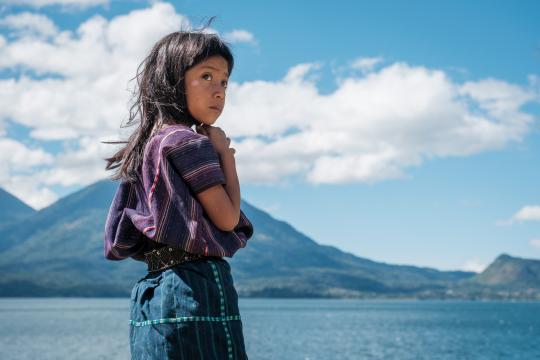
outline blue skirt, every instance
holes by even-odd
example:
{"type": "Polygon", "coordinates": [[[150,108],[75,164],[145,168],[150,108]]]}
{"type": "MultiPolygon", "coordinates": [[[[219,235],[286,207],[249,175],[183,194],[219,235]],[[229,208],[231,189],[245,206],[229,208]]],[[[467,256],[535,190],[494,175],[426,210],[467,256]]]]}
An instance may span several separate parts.
{"type": "Polygon", "coordinates": [[[153,273],[149,273],[134,285],[130,301],[130,350],[132,359],[248,359],[245,349],[242,325],[238,305],[238,296],[234,286],[229,263],[221,258],[204,258],[193,261],[182,263],[172,268],[153,273]]]}

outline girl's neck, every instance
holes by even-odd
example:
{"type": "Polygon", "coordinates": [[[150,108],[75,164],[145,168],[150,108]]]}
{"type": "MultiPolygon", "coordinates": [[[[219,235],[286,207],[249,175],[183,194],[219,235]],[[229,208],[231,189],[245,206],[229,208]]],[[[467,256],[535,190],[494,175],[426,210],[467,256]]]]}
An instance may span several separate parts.
{"type": "Polygon", "coordinates": [[[158,132],[159,131],[163,130],[171,126],[180,126],[184,127],[192,129],[190,128],[192,127],[184,123],[176,121],[164,121],[159,128],[158,132]]]}

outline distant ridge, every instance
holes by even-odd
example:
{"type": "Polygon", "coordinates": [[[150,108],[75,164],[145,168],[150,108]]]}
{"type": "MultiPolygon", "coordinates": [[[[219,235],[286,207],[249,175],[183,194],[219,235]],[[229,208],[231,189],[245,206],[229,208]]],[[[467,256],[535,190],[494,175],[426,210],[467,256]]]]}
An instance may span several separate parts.
{"type": "Polygon", "coordinates": [[[507,254],[502,254],[481,273],[472,278],[470,282],[480,285],[492,287],[500,287],[508,289],[531,288],[540,288],[540,261],[536,260],[513,257],[507,254]]]}
{"type": "MultiPolygon", "coordinates": [[[[285,222],[275,219],[267,213],[242,200],[241,207],[254,225],[255,232],[245,248],[239,250],[233,258],[228,258],[239,296],[250,297],[404,298],[431,299],[540,299],[539,275],[538,268],[540,260],[521,259],[502,255],[481,274],[459,271],[442,271],[422,267],[386,264],[346,253],[333,246],[320,245],[285,222]]],[[[118,184],[107,179],[93,184],[61,199],[49,206],[31,214],[20,221],[0,228],[0,296],[129,296],[134,283],[146,274],[146,263],[129,259],[118,261],[106,260],[103,255],[103,230],[109,206],[118,184]]],[[[364,242],[370,239],[357,239],[364,242]]]]}

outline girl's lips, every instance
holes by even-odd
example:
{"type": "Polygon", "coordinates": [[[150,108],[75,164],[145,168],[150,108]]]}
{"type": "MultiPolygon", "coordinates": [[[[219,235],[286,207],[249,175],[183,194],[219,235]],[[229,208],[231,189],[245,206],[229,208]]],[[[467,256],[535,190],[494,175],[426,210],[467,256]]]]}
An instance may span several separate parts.
{"type": "Polygon", "coordinates": [[[221,109],[217,107],[211,107],[209,108],[217,111],[221,111],[221,109]]]}

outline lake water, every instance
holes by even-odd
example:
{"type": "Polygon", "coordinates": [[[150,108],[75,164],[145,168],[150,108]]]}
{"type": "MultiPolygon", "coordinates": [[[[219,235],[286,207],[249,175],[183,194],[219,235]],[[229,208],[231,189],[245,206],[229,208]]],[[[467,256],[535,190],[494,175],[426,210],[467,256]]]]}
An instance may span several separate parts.
{"type": "MultiPolygon", "coordinates": [[[[498,302],[359,300],[313,299],[248,299],[241,298],[239,302],[247,351],[250,359],[300,359],[305,360],[328,359],[540,359],[540,302],[498,302]]],[[[129,299],[77,298],[2,298],[0,302],[0,315],[3,323],[0,329],[0,359],[129,359],[128,321],[129,317],[129,299]]]]}

